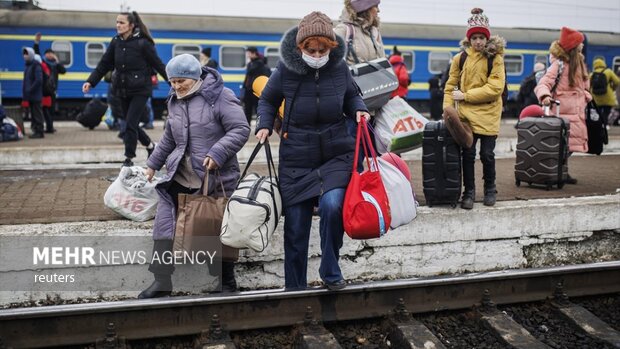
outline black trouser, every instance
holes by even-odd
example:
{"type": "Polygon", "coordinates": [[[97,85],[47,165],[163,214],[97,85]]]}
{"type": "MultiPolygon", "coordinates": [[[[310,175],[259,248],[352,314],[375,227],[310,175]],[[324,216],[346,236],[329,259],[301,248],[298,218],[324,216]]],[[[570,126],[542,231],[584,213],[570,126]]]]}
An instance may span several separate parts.
{"type": "Polygon", "coordinates": [[[495,185],[496,176],[494,151],[497,136],[489,136],[474,134],[472,148],[462,150],[463,182],[466,192],[470,191],[475,192],[475,173],[474,168],[476,153],[476,145],[479,138],[480,140],[480,157],[483,164],[483,176],[485,188],[495,185]]]}
{"type": "Polygon", "coordinates": [[[121,103],[126,122],[126,129],[124,133],[125,157],[128,158],[132,158],[136,157],[136,153],[137,141],[139,140],[142,145],[146,146],[150,145],[151,140],[144,130],[139,127],[140,119],[146,105],[146,103],[149,97],[145,96],[136,95],[134,96],[129,96],[120,98],[121,103]]]}
{"type": "Polygon", "coordinates": [[[54,128],[53,127],[53,111],[51,107],[43,107],[43,111],[45,122],[45,130],[49,132],[52,132],[54,128]]]}
{"type": "Polygon", "coordinates": [[[251,124],[252,116],[257,107],[258,103],[258,97],[256,97],[253,93],[251,89],[246,89],[244,97],[244,112],[249,125],[251,124]]]}
{"type": "Polygon", "coordinates": [[[31,116],[31,129],[33,133],[43,133],[44,127],[44,119],[43,112],[41,104],[41,101],[29,101],[29,108],[31,116]]]}
{"type": "Polygon", "coordinates": [[[609,116],[611,112],[612,108],[611,106],[599,106],[598,109],[599,115],[604,125],[608,125],[609,116]]]}

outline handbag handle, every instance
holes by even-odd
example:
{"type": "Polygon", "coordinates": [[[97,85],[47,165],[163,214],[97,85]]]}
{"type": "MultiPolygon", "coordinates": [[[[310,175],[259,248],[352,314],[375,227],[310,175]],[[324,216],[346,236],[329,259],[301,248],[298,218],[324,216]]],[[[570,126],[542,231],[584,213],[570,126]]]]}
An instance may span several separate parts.
{"type": "Polygon", "coordinates": [[[352,172],[357,171],[357,159],[359,158],[359,154],[360,142],[361,142],[369,170],[373,172],[373,168],[378,171],[377,161],[376,158],[376,154],[371,142],[369,133],[366,127],[367,123],[365,118],[361,118],[358,124],[356,139],[356,145],[352,172]],[[375,166],[371,166],[370,158],[372,157],[372,164],[375,166]]]}
{"type": "Polygon", "coordinates": [[[238,181],[237,187],[246,175],[251,165],[261,148],[264,146],[268,165],[269,175],[272,176],[272,170],[273,172],[273,179],[274,177],[279,187],[279,181],[275,167],[270,147],[268,140],[264,140],[266,141],[262,143],[258,142],[247,162],[243,172],[238,181]]]}
{"type": "MultiPolygon", "coordinates": [[[[209,175],[210,171],[208,170],[206,166],[205,167],[205,175],[203,181],[203,189],[202,194],[206,196],[208,195],[209,183],[209,175]]],[[[219,182],[221,186],[222,195],[226,198],[226,192],[222,181],[221,178],[219,170],[215,170],[216,172],[217,179],[219,179],[219,182]]]]}

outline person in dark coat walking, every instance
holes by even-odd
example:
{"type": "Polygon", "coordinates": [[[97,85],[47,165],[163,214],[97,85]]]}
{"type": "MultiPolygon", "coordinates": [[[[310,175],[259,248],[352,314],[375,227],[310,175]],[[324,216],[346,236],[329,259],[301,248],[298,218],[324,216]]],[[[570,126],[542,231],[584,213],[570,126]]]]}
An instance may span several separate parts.
{"type": "Polygon", "coordinates": [[[244,91],[244,96],[243,98],[245,115],[249,125],[251,123],[253,112],[257,108],[258,98],[252,92],[252,85],[255,79],[260,76],[265,76],[269,77],[271,75],[271,71],[267,65],[265,58],[258,51],[256,47],[248,47],[246,50],[247,57],[249,61],[246,68],[246,74],[243,85],[244,91]]]}
{"type": "Polygon", "coordinates": [[[441,75],[434,75],[428,80],[429,86],[430,108],[430,115],[433,120],[441,120],[443,112],[443,90],[440,86],[441,75]]]}
{"type": "Polygon", "coordinates": [[[278,109],[285,99],[285,110],[282,124],[279,157],[280,189],[284,207],[285,289],[304,289],[307,285],[307,271],[308,245],[314,207],[318,204],[320,220],[321,254],[320,276],[329,289],[335,290],[345,288],[345,282],[338,263],[344,233],[342,212],[345,190],[350,179],[356,141],[347,133],[346,118],[371,119],[344,60],[345,46],[343,39],[334,34],[331,19],[321,12],[312,12],[301,20],[298,26],[285,33],[280,48],[282,58],[262,93],[258,107],[257,137],[262,143],[271,135],[278,109]]]}
{"type": "Polygon", "coordinates": [[[31,124],[32,134],[28,137],[33,138],[44,138],[43,127],[44,120],[42,108],[43,88],[43,71],[40,63],[35,60],[35,54],[33,48],[27,47],[22,50],[23,57],[25,62],[25,66],[23,82],[22,97],[23,101],[28,102],[28,106],[32,119],[31,124]]]}
{"type": "Polygon", "coordinates": [[[136,155],[137,140],[145,147],[150,157],[155,145],[143,129],[139,127],[140,119],[148,99],[152,93],[152,83],[151,76],[154,69],[167,80],[165,66],[157,55],[150,32],[135,11],[130,13],[122,13],[117,16],[116,24],[117,34],[111,41],[106,51],[95,69],[84,84],[82,89],[84,93],[88,93],[91,87],[95,87],[108,71],[113,71],[112,80],[115,96],[119,97],[123,110],[126,126],[123,139],[125,146],[125,160],[122,166],[133,166],[133,159],[136,155]]]}
{"type": "MultiPolygon", "coordinates": [[[[202,186],[206,170],[219,172],[218,184],[221,179],[226,195],[230,196],[235,189],[240,176],[240,170],[236,154],[247,142],[250,131],[239,102],[233,92],[225,87],[221,76],[216,70],[201,66],[200,62],[192,55],[184,54],[171,59],[166,68],[173,89],[168,100],[169,116],[163,137],[147,162],[146,176],[150,180],[156,171],[166,165],[167,173],[156,187],[160,197],[153,228],[154,252],[161,256],[166,251],[172,250],[176,224],[176,215],[178,207],[178,195],[198,192],[202,186]]],[[[139,295],[139,298],[151,298],[169,295],[172,289],[171,275],[175,269],[173,265],[153,262],[148,269],[156,276],[153,284],[139,295]]],[[[223,291],[233,292],[237,289],[234,273],[234,263],[224,261],[219,279],[223,291]]],[[[207,195],[215,195],[221,185],[216,185],[216,175],[211,175],[209,179],[207,195]]]]}

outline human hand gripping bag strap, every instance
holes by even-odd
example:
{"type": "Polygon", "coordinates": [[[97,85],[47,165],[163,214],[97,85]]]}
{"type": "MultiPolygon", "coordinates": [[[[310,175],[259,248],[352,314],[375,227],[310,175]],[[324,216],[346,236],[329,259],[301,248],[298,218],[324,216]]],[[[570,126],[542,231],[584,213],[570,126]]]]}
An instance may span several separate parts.
{"type": "MultiPolygon", "coordinates": [[[[205,175],[201,194],[179,194],[178,199],[178,210],[174,241],[174,251],[196,251],[213,250],[213,246],[205,246],[205,242],[209,243],[217,240],[221,228],[224,212],[228,199],[226,196],[225,191],[219,172],[216,172],[216,182],[219,181],[222,196],[218,197],[212,196],[208,196],[209,171],[205,168],[205,175]],[[208,237],[214,237],[211,239],[205,239],[208,237]]],[[[226,245],[222,245],[221,258],[214,257],[225,261],[237,261],[239,253],[237,249],[226,245]]]]}
{"type": "Polygon", "coordinates": [[[378,238],[387,233],[391,223],[390,205],[377,162],[376,154],[371,142],[367,127],[365,118],[361,118],[357,128],[356,146],[354,159],[358,159],[360,143],[361,141],[363,147],[368,169],[361,174],[357,172],[357,161],[352,162],[352,175],[346,191],[343,206],[343,219],[345,232],[351,239],[365,239],[378,238]]]}
{"type": "Polygon", "coordinates": [[[269,144],[266,140],[264,143],[258,143],[250,157],[237,186],[230,198],[226,207],[221,228],[220,239],[223,244],[239,248],[249,248],[260,253],[267,247],[280,219],[282,212],[282,201],[279,189],[279,184],[269,144]],[[255,173],[247,174],[251,164],[263,146],[267,160],[269,176],[260,176],[255,173]]]}
{"type": "Polygon", "coordinates": [[[118,176],[114,182],[109,186],[104,195],[104,204],[109,208],[118,214],[131,220],[141,222],[149,220],[154,217],[159,199],[159,196],[155,188],[159,178],[154,178],[149,182],[144,174],[144,170],[138,166],[131,167],[122,167],[118,176]]]}
{"type": "MultiPolygon", "coordinates": [[[[390,228],[394,229],[400,226],[408,224],[416,218],[418,202],[415,198],[415,194],[410,182],[401,171],[394,165],[383,158],[387,156],[396,159],[400,159],[396,154],[388,152],[381,157],[377,158],[380,174],[388,197],[391,217],[391,221],[390,228]]],[[[367,125],[371,132],[375,132],[371,126],[367,125]]],[[[377,136],[378,142],[383,141],[377,136]]]]}

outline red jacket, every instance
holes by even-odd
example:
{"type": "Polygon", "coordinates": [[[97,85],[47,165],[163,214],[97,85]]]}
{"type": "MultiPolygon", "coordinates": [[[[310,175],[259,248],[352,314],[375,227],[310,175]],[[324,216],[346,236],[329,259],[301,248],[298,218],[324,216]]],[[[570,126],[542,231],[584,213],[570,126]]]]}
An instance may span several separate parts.
{"type": "MultiPolygon", "coordinates": [[[[47,76],[47,79],[51,79],[51,70],[47,64],[43,61],[41,64],[42,70],[43,70],[43,74],[47,76]]],[[[44,93],[42,100],[42,107],[51,107],[52,105],[52,101],[51,96],[46,96],[44,93]]],[[[45,83],[46,79],[43,79],[44,84],[45,83]]]]}
{"type": "Polygon", "coordinates": [[[403,60],[402,56],[398,55],[393,55],[388,59],[392,65],[399,82],[399,87],[393,92],[391,97],[400,96],[398,97],[405,98],[408,92],[408,87],[410,83],[410,79],[409,74],[403,60]]]}

